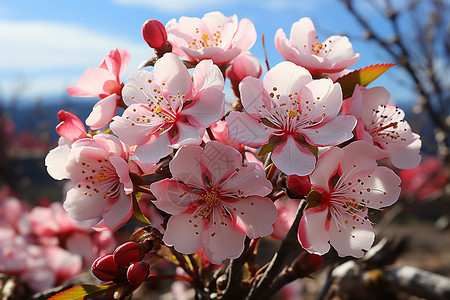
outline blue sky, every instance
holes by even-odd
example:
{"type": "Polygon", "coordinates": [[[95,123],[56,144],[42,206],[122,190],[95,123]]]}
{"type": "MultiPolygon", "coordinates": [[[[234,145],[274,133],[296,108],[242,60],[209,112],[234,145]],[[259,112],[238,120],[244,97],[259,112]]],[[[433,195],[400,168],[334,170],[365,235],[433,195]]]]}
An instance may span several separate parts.
{"type": "MultiPolygon", "coordinates": [[[[44,98],[54,96],[64,96],[66,88],[73,85],[86,68],[99,65],[104,56],[116,47],[125,48],[130,52],[132,58],[126,74],[121,78],[125,82],[127,76],[136,69],[140,62],[153,55],[152,49],[148,48],[141,35],[141,26],[148,19],[158,19],[164,24],[169,20],[183,16],[200,17],[210,11],[218,10],[227,15],[236,14],[239,19],[246,17],[254,23],[258,34],[258,39],[251,51],[264,65],[264,57],[260,34],[265,34],[269,60],[271,67],[283,60],[274,47],[273,41],[276,30],[281,27],[288,35],[292,23],[305,16],[310,17],[315,24],[320,41],[333,34],[351,33],[350,39],[356,52],[361,53],[361,59],[353,68],[360,68],[371,64],[391,62],[382,52],[360,39],[361,33],[352,17],[348,15],[342,5],[337,0],[280,0],[276,1],[260,0],[208,0],[177,0],[173,1],[133,0],[80,0],[76,1],[62,0],[58,1],[44,0],[35,1],[15,0],[0,2],[0,97],[4,99],[10,98],[19,81],[24,83],[20,90],[20,98],[25,99],[30,96],[44,98]]],[[[382,76],[374,85],[383,85],[391,92],[393,100],[400,102],[410,97],[405,89],[397,89],[394,77],[399,72],[395,70],[382,76]]],[[[377,13],[366,1],[360,1],[369,17],[378,18],[377,13]]],[[[378,30],[385,31],[381,21],[378,30]]]]}

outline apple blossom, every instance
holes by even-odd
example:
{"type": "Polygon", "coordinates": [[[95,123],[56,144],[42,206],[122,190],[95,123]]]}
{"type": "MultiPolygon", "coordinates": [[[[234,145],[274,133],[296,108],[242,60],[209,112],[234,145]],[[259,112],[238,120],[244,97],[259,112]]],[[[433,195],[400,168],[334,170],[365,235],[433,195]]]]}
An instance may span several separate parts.
{"type": "Polygon", "coordinates": [[[292,25],[289,40],[287,38],[282,28],[278,29],[275,36],[275,45],[278,51],[286,60],[291,61],[300,66],[307,68],[312,74],[333,73],[339,72],[349,67],[358,61],[360,55],[357,53],[353,53],[353,48],[347,37],[334,35],[328,38],[322,43],[318,42],[314,25],[310,18],[305,17],[296,22],[292,25]]]}
{"type": "Polygon", "coordinates": [[[232,64],[226,71],[226,76],[230,79],[232,88],[236,96],[239,97],[239,89],[238,91],[239,84],[245,77],[250,76],[257,78],[261,77],[262,71],[261,66],[257,58],[247,51],[240,54],[234,59],[232,64]]]}
{"type": "Polygon", "coordinates": [[[224,113],[224,79],[219,69],[209,60],[203,61],[197,65],[194,71],[192,80],[187,69],[180,59],[171,53],[167,53],[155,63],[153,74],[145,70],[134,73],[128,78],[128,82],[123,89],[123,100],[129,106],[121,117],[116,116],[110,126],[114,133],[124,142],[130,145],[137,145],[135,155],[139,160],[150,163],[156,163],[161,158],[182,146],[188,144],[200,145],[204,129],[220,119],[224,113]]]}
{"type": "Polygon", "coordinates": [[[86,120],[86,124],[95,130],[101,128],[109,123],[115,114],[117,107],[121,100],[121,93],[123,85],[120,81],[120,77],[124,72],[130,60],[130,54],[124,49],[110,50],[110,54],[105,57],[99,67],[92,67],[87,69],[77,81],[76,85],[67,89],[67,91],[70,95],[80,97],[99,97],[102,99],[95,104],[92,111],[86,120]]]}
{"type": "Polygon", "coordinates": [[[307,148],[311,145],[316,146],[325,146],[336,145],[353,137],[352,132],[357,120],[352,116],[337,116],[342,102],[342,93],[340,85],[328,79],[313,80],[309,72],[291,62],[282,62],[270,70],[265,76],[263,82],[255,78],[247,77],[240,84],[241,101],[246,112],[231,112],[227,118],[231,136],[239,142],[252,147],[257,147],[270,143],[273,148],[272,160],[276,167],[287,175],[296,174],[300,176],[309,174],[314,170],[316,159],[313,153],[307,148]]]}
{"type": "Polygon", "coordinates": [[[181,17],[178,22],[174,19],[170,20],[166,25],[168,36],[168,40],[173,47],[172,52],[179,56],[185,56],[190,60],[194,62],[198,62],[205,59],[209,59],[213,60],[215,64],[220,65],[228,62],[232,60],[242,52],[250,49],[256,41],[257,36],[255,28],[252,22],[245,18],[238,22],[237,16],[226,17],[221,13],[216,11],[205,14],[202,19],[194,17],[181,17]]]}
{"type": "MultiPolygon", "coordinates": [[[[86,138],[78,140],[72,144],[67,158],[60,158],[61,168],[64,168],[73,184],[73,186],[68,192],[63,206],[73,219],[78,220],[90,220],[102,217],[103,221],[99,225],[104,225],[111,229],[117,228],[125,223],[131,215],[132,211],[132,202],[130,193],[132,192],[133,188],[131,180],[129,176],[129,168],[127,162],[129,155],[129,150],[115,136],[99,134],[91,138],[86,138]]],[[[55,159],[54,163],[57,164],[58,160],[55,159]]]]}
{"type": "Polygon", "coordinates": [[[219,264],[227,258],[237,258],[242,252],[244,248],[244,240],[246,235],[253,239],[271,234],[273,230],[272,224],[276,221],[277,211],[271,199],[264,197],[272,190],[272,185],[265,177],[264,171],[258,168],[252,163],[242,164],[242,155],[232,147],[226,146],[216,141],[209,141],[203,149],[197,146],[186,146],[181,148],[169,165],[173,178],[153,183],[150,188],[157,199],[154,203],[158,208],[172,215],[169,220],[163,240],[167,245],[172,246],[181,253],[194,253],[202,247],[207,258],[214,264],[219,264]]]}
{"type": "Polygon", "coordinates": [[[390,157],[391,162],[396,167],[402,169],[412,169],[419,165],[421,158],[420,152],[421,144],[420,136],[412,131],[410,126],[404,119],[405,114],[400,108],[387,104],[390,97],[389,91],[382,87],[376,87],[368,89],[364,87],[356,86],[351,98],[345,101],[343,108],[343,113],[353,115],[358,119],[358,123],[356,127],[356,138],[365,140],[385,150],[386,156],[390,157]]]}
{"type": "Polygon", "coordinates": [[[364,254],[362,250],[369,250],[374,240],[373,226],[368,218],[368,208],[377,209],[391,205],[396,202],[400,194],[400,178],[389,168],[382,166],[377,166],[376,160],[382,157],[382,150],[364,141],[356,141],[341,149],[334,147],[320,156],[315,171],[310,175],[312,190],[307,197],[307,205],[299,225],[298,238],[301,245],[310,253],[322,255],[328,252],[331,244],[341,257],[350,255],[356,257],[360,257],[364,254]]]}

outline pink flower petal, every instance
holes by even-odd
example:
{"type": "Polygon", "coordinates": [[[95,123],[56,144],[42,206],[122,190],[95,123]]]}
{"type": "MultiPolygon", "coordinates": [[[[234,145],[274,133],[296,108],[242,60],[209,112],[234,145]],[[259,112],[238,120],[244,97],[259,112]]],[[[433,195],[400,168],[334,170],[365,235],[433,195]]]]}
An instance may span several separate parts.
{"type": "Polygon", "coordinates": [[[162,86],[164,95],[185,95],[186,98],[190,98],[192,86],[193,84],[190,75],[186,67],[183,63],[178,57],[171,53],[166,53],[163,57],[159,59],[155,64],[153,73],[155,82],[160,83],[160,84],[164,83],[166,84],[162,86]]]}
{"type": "Polygon", "coordinates": [[[131,195],[126,195],[122,189],[116,202],[110,206],[109,211],[103,215],[104,223],[105,221],[106,226],[112,230],[116,230],[127,222],[130,218],[132,214],[133,210],[131,195]]]}
{"type": "Polygon", "coordinates": [[[135,155],[138,159],[148,163],[156,163],[162,158],[171,153],[173,150],[170,146],[170,142],[169,137],[167,132],[164,133],[159,135],[160,136],[153,135],[147,143],[140,145],[136,148],[135,155]]]}
{"type": "Polygon", "coordinates": [[[269,198],[257,196],[250,196],[230,203],[224,202],[223,205],[228,208],[236,220],[236,225],[244,231],[249,238],[253,239],[270,235],[273,231],[273,225],[277,218],[277,210],[273,202],[269,198]]]}
{"type": "Polygon", "coordinates": [[[214,88],[222,91],[224,88],[224,79],[222,74],[219,68],[210,60],[204,60],[199,62],[195,68],[193,73],[193,77],[194,93],[196,93],[204,89],[210,88],[214,88]]]}
{"type": "Polygon", "coordinates": [[[367,170],[374,169],[377,165],[376,161],[384,157],[385,157],[384,151],[381,150],[377,147],[372,145],[365,141],[356,141],[351,143],[343,149],[344,149],[345,154],[343,158],[340,163],[341,169],[343,174],[347,174],[350,172],[358,172],[362,170],[367,170]]]}
{"type": "Polygon", "coordinates": [[[221,90],[214,88],[207,88],[197,93],[191,104],[184,108],[181,114],[182,115],[188,116],[190,123],[198,127],[208,127],[219,120],[223,116],[225,108],[224,106],[225,94],[221,90]]]}
{"type": "Polygon", "coordinates": [[[110,156],[109,159],[110,162],[116,170],[116,172],[119,177],[121,183],[124,184],[124,190],[126,194],[130,194],[133,190],[133,184],[130,178],[129,173],[130,172],[128,164],[122,157],[118,156],[110,156]]]}
{"type": "Polygon", "coordinates": [[[258,147],[268,142],[270,137],[274,130],[271,128],[266,128],[261,125],[258,121],[249,114],[240,112],[231,112],[226,118],[227,123],[228,121],[229,132],[232,137],[240,143],[247,145],[251,147],[258,147]]]}
{"type": "Polygon", "coordinates": [[[198,61],[208,59],[212,59],[216,65],[220,65],[229,62],[241,53],[241,50],[238,48],[233,48],[225,50],[218,47],[214,47],[202,48],[198,50],[192,50],[186,47],[181,47],[188,57],[192,58],[194,61],[198,61]]]}
{"type": "Polygon", "coordinates": [[[206,144],[201,155],[201,160],[205,168],[204,173],[207,172],[210,174],[211,183],[215,186],[219,186],[221,182],[234,173],[236,169],[242,167],[242,155],[235,149],[229,146],[224,145],[216,141],[211,141],[206,144]]]}
{"type": "Polygon", "coordinates": [[[290,42],[292,46],[299,50],[303,54],[310,53],[312,47],[317,38],[315,28],[313,23],[310,18],[304,17],[298,21],[293,23],[290,33],[290,42]]]}
{"type": "Polygon", "coordinates": [[[316,121],[322,120],[326,122],[336,117],[342,105],[342,91],[340,85],[329,79],[321,79],[317,80],[314,80],[309,83],[301,90],[300,97],[303,100],[300,102],[302,111],[307,113],[310,119],[316,121]]]}
{"type": "Polygon", "coordinates": [[[352,131],[355,127],[357,122],[354,116],[349,115],[347,116],[338,116],[326,123],[321,126],[314,126],[316,127],[302,129],[300,132],[303,133],[307,142],[313,145],[320,146],[336,145],[348,140],[353,137],[352,131]]]}
{"type": "Polygon", "coordinates": [[[200,136],[200,130],[196,127],[186,123],[184,123],[180,121],[176,123],[176,124],[178,131],[177,135],[173,138],[171,147],[175,149],[177,149],[185,145],[198,145],[200,144],[202,140],[200,136]]]}
{"type": "Polygon", "coordinates": [[[342,216],[339,220],[330,222],[330,242],[336,250],[340,257],[351,256],[358,258],[362,257],[365,253],[361,249],[369,250],[374,240],[374,233],[370,222],[364,222],[362,223],[352,218],[345,218],[347,224],[342,216]],[[337,225],[338,221],[341,226],[337,225]]]}
{"type": "Polygon", "coordinates": [[[69,177],[69,174],[66,169],[68,162],[67,156],[68,156],[70,150],[70,146],[73,142],[62,137],[61,136],[58,143],[59,145],[48,153],[45,159],[45,166],[47,167],[47,171],[54,179],[59,180],[65,179],[69,177]]]}
{"type": "Polygon", "coordinates": [[[399,148],[397,149],[393,147],[386,148],[389,152],[391,161],[394,166],[401,169],[412,169],[416,167],[420,164],[421,158],[420,150],[422,143],[418,135],[415,135],[417,139],[405,147],[399,148]]]}
{"type": "Polygon", "coordinates": [[[330,248],[330,244],[328,242],[330,239],[330,222],[328,219],[328,207],[320,211],[317,207],[313,207],[305,210],[299,224],[298,238],[301,245],[304,249],[313,254],[319,255],[323,255],[328,252],[330,248]]]}
{"type": "Polygon", "coordinates": [[[86,187],[90,184],[84,183],[79,183],[68,191],[65,201],[63,205],[65,210],[69,213],[72,218],[78,221],[88,220],[100,217],[104,213],[104,209],[107,203],[107,198],[103,197],[104,193],[94,193],[91,189],[86,187]]]}
{"type": "Polygon", "coordinates": [[[92,111],[86,120],[86,125],[90,126],[92,130],[96,130],[101,128],[107,125],[111,121],[114,116],[116,112],[117,107],[117,103],[120,99],[122,97],[116,94],[113,94],[101,100],[95,104],[92,111]]]}
{"type": "Polygon", "coordinates": [[[66,111],[62,110],[58,112],[58,118],[60,122],[56,127],[56,132],[61,136],[72,141],[82,138],[86,137],[87,133],[84,125],[79,118],[75,115],[66,111]]]}
{"type": "MultiPolygon", "coordinates": [[[[294,63],[285,61],[278,64],[267,72],[265,76],[263,81],[265,90],[272,92],[276,95],[287,97],[289,94],[293,94],[300,91],[300,89],[308,83],[312,81],[312,78],[308,70],[299,66],[295,65],[294,63]],[[280,80],[281,77],[284,80],[280,80]]],[[[274,97],[275,100],[278,97],[274,97]]]]}
{"type": "Polygon", "coordinates": [[[108,81],[116,82],[116,77],[112,73],[107,70],[100,68],[96,67],[92,67],[85,70],[82,76],[76,81],[76,86],[68,88],[67,91],[70,95],[74,96],[83,97],[102,97],[109,95],[104,89],[104,83],[108,81]]]}
{"type": "Polygon", "coordinates": [[[173,246],[178,251],[182,253],[189,254],[194,253],[199,250],[202,246],[202,232],[204,231],[202,218],[193,218],[189,213],[182,213],[184,214],[176,215],[172,216],[168,221],[166,231],[163,238],[164,243],[169,246],[173,246]],[[196,225],[198,227],[193,227],[196,225]]]}
{"type": "Polygon", "coordinates": [[[238,48],[242,51],[244,51],[248,50],[253,47],[254,43],[256,42],[257,36],[256,30],[254,25],[249,19],[245,18],[240,21],[236,32],[232,40],[232,46],[238,48]]]}
{"type": "Polygon", "coordinates": [[[150,188],[152,192],[157,199],[157,201],[154,201],[155,206],[164,211],[173,215],[178,215],[186,211],[190,205],[201,198],[200,196],[192,193],[187,186],[177,181],[170,179],[167,179],[150,184],[150,188]]]}
{"type": "Polygon", "coordinates": [[[154,75],[146,70],[140,70],[133,73],[128,77],[127,84],[123,87],[122,92],[123,100],[126,105],[130,106],[133,104],[143,104],[147,105],[155,99],[155,97],[159,97],[158,93],[153,90],[155,89],[160,90],[160,82],[156,83],[154,80],[154,75]]]}
{"type": "Polygon", "coordinates": [[[328,193],[330,188],[328,183],[330,179],[336,172],[338,168],[340,162],[344,154],[343,150],[337,147],[333,147],[319,157],[316,167],[314,171],[310,176],[311,185],[315,188],[320,187],[324,191],[328,193]]]}
{"type": "Polygon", "coordinates": [[[263,83],[259,79],[251,77],[245,77],[239,85],[239,89],[241,96],[241,101],[244,108],[246,112],[251,114],[255,116],[262,116],[261,111],[264,106],[269,107],[271,106],[271,100],[268,91],[265,90],[263,83]]]}
{"type": "Polygon", "coordinates": [[[170,161],[169,167],[174,180],[178,180],[190,186],[194,186],[200,188],[204,188],[205,186],[202,169],[201,170],[200,164],[201,154],[203,150],[201,147],[195,146],[187,146],[180,148],[171,162],[170,161]]]}
{"type": "Polygon", "coordinates": [[[225,180],[220,186],[221,192],[227,192],[231,194],[235,194],[238,190],[243,194],[235,196],[264,196],[272,191],[272,185],[269,180],[266,179],[264,171],[256,168],[255,164],[244,164],[230,177],[225,180]]]}
{"type": "Polygon", "coordinates": [[[288,175],[296,174],[297,175],[302,176],[310,174],[314,170],[315,166],[316,160],[313,154],[306,148],[304,148],[297,143],[291,135],[289,135],[285,143],[276,147],[272,154],[272,160],[276,167],[281,171],[288,175]]]}
{"type": "Polygon", "coordinates": [[[212,264],[221,264],[224,260],[228,258],[232,259],[240,256],[244,248],[245,234],[235,229],[231,221],[227,218],[223,217],[222,213],[217,209],[213,209],[212,215],[213,213],[212,219],[216,220],[216,224],[212,223],[208,227],[203,234],[202,239],[202,243],[205,254],[212,264]]]}

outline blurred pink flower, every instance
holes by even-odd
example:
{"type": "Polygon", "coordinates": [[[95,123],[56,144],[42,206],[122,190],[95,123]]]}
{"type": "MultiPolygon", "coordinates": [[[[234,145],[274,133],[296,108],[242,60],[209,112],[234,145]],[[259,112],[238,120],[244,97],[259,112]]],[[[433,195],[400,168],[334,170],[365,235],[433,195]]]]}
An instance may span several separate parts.
{"type": "Polygon", "coordinates": [[[174,19],[170,20],[166,25],[168,36],[168,40],[171,44],[173,53],[179,56],[185,56],[193,62],[198,62],[205,59],[211,59],[215,64],[220,65],[228,62],[232,60],[242,52],[250,49],[255,43],[257,36],[255,28],[252,22],[245,18],[238,22],[237,16],[226,17],[221,13],[217,11],[205,14],[202,18],[181,17],[178,22],[174,19]]]}
{"type": "Polygon", "coordinates": [[[120,77],[124,72],[130,60],[130,54],[124,49],[117,49],[109,51],[111,52],[106,56],[99,67],[92,67],[87,69],[77,81],[76,85],[67,89],[67,91],[70,95],[80,97],[99,97],[103,99],[95,104],[91,113],[86,120],[86,124],[94,130],[99,129],[108,124],[116,113],[117,106],[121,100],[121,93],[123,85],[120,81],[120,77]]]}
{"type": "Polygon", "coordinates": [[[300,176],[310,174],[314,169],[316,161],[314,154],[307,148],[308,144],[315,146],[325,146],[336,145],[353,137],[352,132],[357,120],[352,116],[338,116],[342,101],[342,92],[339,84],[335,84],[329,79],[313,80],[309,72],[305,69],[290,62],[282,62],[270,70],[265,76],[263,82],[253,77],[246,77],[240,85],[241,100],[246,112],[231,112],[227,118],[230,133],[233,138],[239,142],[252,147],[257,147],[270,143],[274,148],[272,155],[272,160],[276,167],[287,175],[296,174],[300,176]]]}
{"type": "Polygon", "coordinates": [[[193,71],[193,80],[187,69],[180,59],[171,53],[167,53],[155,63],[153,74],[145,70],[139,71],[131,75],[123,90],[123,100],[129,106],[120,117],[116,116],[110,126],[113,131],[122,141],[131,145],[137,145],[135,155],[139,160],[149,163],[156,163],[161,158],[184,145],[200,145],[204,129],[220,119],[224,113],[224,80],[219,68],[209,60],[200,62],[193,71]]]}
{"type": "Polygon", "coordinates": [[[314,25],[310,18],[304,17],[292,25],[289,41],[282,28],[278,29],[275,36],[275,45],[278,51],[286,60],[291,61],[300,66],[307,68],[312,74],[333,73],[339,72],[349,67],[358,61],[360,56],[359,53],[353,53],[353,48],[347,37],[334,35],[328,38],[322,43],[318,42],[314,25]]]}
{"type": "Polygon", "coordinates": [[[368,208],[377,209],[391,205],[396,202],[400,194],[400,179],[393,171],[386,167],[377,165],[376,160],[382,157],[381,150],[364,141],[356,141],[341,149],[334,147],[320,156],[315,170],[310,176],[313,191],[307,196],[307,206],[300,222],[298,236],[300,243],[304,249],[313,254],[322,255],[328,252],[331,244],[336,250],[340,257],[349,256],[360,257],[364,254],[362,250],[369,250],[374,240],[374,235],[372,225],[367,215],[368,208]]]}
{"type": "Polygon", "coordinates": [[[420,136],[412,131],[408,123],[404,120],[405,114],[400,108],[388,104],[390,96],[389,92],[383,87],[376,87],[368,89],[364,87],[356,86],[351,98],[345,101],[343,107],[343,114],[355,116],[358,120],[356,128],[356,138],[360,140],[365,140],[385,150],[386,157],[390,157],[392,164],[396,167],[402,169],[412,169],[419,165],[421,158],[420,152],[421,144],[420,136]]]}
{"type": "Polygon", "coordinates": [[[244,240],[246,235],[253,239],[271,234],[273,230],[272,224],[276,221],[276,209],[272,201],[264,196],[268,194],[272,188],[271,184],[265,177],[264,171],[258,168],[252,163],[242,164],[242,155],[233,148],[214,141],[209,141],[203,149],[197,146],[186,146],[181,148],[169,165],[173,178],[160,181],[153,184],[149,187],[157,199],[154,203],[158,208],[172,215],[169,220],[163,240],[167,245],[174,246],[176,250],[182,253],[194,253],[202,247],[207,258],[214,264],[219,264],[227,258],[237,258],[242,252],[244,248],[244,240]]]}
{"type": "Polygon", "coordinates": [[[271,235],[273,238],[281,240],[286,236],[293,223],[295,219],[296,214],[300,201],[299,199],[292,199],[287,196],[283,196],[274,202],[278,212],[277,221],[273,224],[274,230],[271,235]]]}

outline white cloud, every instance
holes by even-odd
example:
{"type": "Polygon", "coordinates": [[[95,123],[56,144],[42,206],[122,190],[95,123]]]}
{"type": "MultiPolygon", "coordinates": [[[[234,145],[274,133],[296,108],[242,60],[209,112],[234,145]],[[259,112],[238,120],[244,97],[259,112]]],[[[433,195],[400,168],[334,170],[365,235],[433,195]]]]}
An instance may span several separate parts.
{"type": "Polygon", "coordinates": [[[235,1],[231,0],[226,1],[218,0],[172,0],[168,1],[152,0],[113,0],[113,2],[122,5],[126,5],[146,7],[162,12],[172,13],[181,13],[199,10],[200,9],[216,9],[221,8],[225,5],[229,5],[235,1]]]}
{"type": "Polygon", "coordinates": [[[2,42],[2,58],[0,61],[0,71],[8,71],[25,72],[29,70],[48,70],[61,68],[87,66],[94,66],[98,65],[106,54],[112,49],[117,47],[122,48],[126,48],[133,56],[134,52],[144,60],[146,53],[151,53],[145,43],[139,44],[119,38],[102,34],[80,26],[55,22],[41,21],[14,21],[0,20],[0,39],[2,42]]]}

